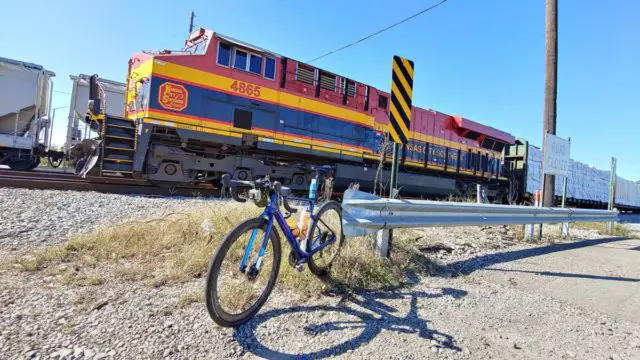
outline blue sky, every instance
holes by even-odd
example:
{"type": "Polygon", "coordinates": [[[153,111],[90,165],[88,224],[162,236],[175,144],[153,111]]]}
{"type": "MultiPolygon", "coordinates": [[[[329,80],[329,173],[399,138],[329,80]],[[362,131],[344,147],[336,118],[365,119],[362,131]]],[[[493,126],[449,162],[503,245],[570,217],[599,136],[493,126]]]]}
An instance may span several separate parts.
{"type": "MultiPolygon", "coordinates": [[[[197,12],[196,24],[300,60],[308,60],[357,39],[418,11],[437,1],[298,1],[290,0],[268,1],[98,1],[14,1],[4,7],[3,20],[0,24],[0,56],[41,64],[57,73],[54,106],[68,106],[71,89],[70,74],[96,73],[105,78],[124,81],[130,54],[143,49],[177,49],[182,45],[188,29],[188,17],[191,9],[197,12]]],[[[363,43],[318,61],[315,65],[383,89],[390,88],[391,58],[396,54],[415,60],[414,104],[456,114],[509,132],[537,144],[541,144],[544,79],[544,0],[450,0],[438,8],[363,43]]],[[[572,136],[572,158],[604,169],[608,168],[611,155],[618,157],[618,173],[629,179],[640,180],[640,112],[636,109],[640,101],[640,1],[630,0],[595,1],[559,0],[558,136],[572,136]]],[[[65,131],[65,116],[57,116],[56,138],[61,144],[65,131]]]]}

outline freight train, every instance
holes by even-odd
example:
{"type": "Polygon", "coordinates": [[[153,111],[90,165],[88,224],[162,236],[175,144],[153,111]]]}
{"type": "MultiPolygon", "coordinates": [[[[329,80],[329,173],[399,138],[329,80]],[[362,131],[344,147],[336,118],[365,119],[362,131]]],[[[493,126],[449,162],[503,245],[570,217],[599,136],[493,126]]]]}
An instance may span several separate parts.
{"type": "Polygon", "coordinates": [[[46,158],[51,166],[59,166],[62,160],[63,152],[51,150],[51,134],[52,130],[51,105],[54,73],[39,65],[0,57],[0,165],[4,165],[14,170],[31,170],[37,167],[40,163],[41,158],[46,158]]]}
{"type": "MultiPolygon", "coordinates": [[[[357,182],[362,189],[373,189],[377,174],[381,184],[388,180],[387,169],[378,170],[378,163],[389,164],[387,139],[389,92],[206,29],[200,29],[190,34],[182,50],[136,53],[130,58],[126,87],[126,104],[123,118],[106,114],[100,87],[95,79],[90,88],[91,103],[87,120],[101,136],[88,150],[78,169],[79,175],[126,176],[144,179],[163,186],[206,181],[216,184],[224,173],[240,180],[259,178],[268,175],[295,189],[307,189],[310,181],[310,167],[317,164],[334,164],[335,187],[342,188],[357,182]]],[[[413,107],[409,142],[401,151],[399,185],[403,194],[434,196],[465,194],[477,183],[485,184],[493,197],[503,197],[508,179],[503,172],[503,150],[516,140],[512,135],[460,116],[449,115],[435,110],[413,107]]]]}
{"type": "MultiPolygon", "coordinates": [[[[337,192],[357,182],[363,190],[372,190],[379,184],[388,184],[390,156],[388,133],[390,94],[386,91],[206,29],[200,29],[190,34],[182,50],[135,53],[129,61],[123,117],[106,112],[106,93],[95,75],[89,81],[89,110],[85,119],[99,138],[83,140],[76,168],[78,175],[131,177],[170,187],[182,184],[208,182],[219,186],[222,175],[227,174],[238,180],[256,179],[269,175],[295,190],[308,189],[312,165],[333,164],[335,185],[337,192]]],[[[460,116],[413,106],[409,142],[401,148],[398,184],[403,196],[441,197],[449,195],[470,196],[478,184],[482,184],[490,200],[499,202],[526,203],[539,184],[539,149],[507,133],[460,116]]],[[[609,174],[573,161],[569,190],[569,206],[604,207],[606,190],[601,182],[609,174]]],[[[640,188],[619,177],[617,203],[620,209],[640,210],[640,188]]],[[[556,186],[558,200],[562,186],[556,186]]]]}

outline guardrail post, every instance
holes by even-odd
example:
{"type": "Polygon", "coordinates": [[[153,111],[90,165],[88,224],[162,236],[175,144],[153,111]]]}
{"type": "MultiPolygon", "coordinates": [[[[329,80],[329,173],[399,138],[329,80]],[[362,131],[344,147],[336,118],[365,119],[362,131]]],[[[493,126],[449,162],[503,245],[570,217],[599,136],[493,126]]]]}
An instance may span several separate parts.
{"type": "MultiPolygon", "coordinates": [[[[541,240],[542,236],[542,224],[539,224],[539,231],[536,231],[536,224],[524,224],[524,240],[531,242],[541,240]]],[[[534,207],[539,207],[541,204],[541,192],[537,190],[534,194],[534,207]]]]}
{"type": "Polygon", "coordinates": [[[539,233],[536,229],[537,224],[525,224],[524,227],[524,240],[530,242],[540,240],[539,233]]]}
{"type": "Polygon", "coordinates": [[[614,230],[615,224],[614,222],[607,222],[607,233],[608,235],[612,235],[614,234],[614,230]]]}
{"type": "Polygon", "coordinates": [[[389,229],[383,229],[377,231],[376,242],[376,252],[379,257],[389,257],[389,241],[392,235],[389,229]]]}
{"type": "MultiPolygon", "coordinates": [[[[568,183],[568,176],[564,176],[563,182],[563,186],[562,199],[561,207],[564,208],[566,207],[566,199],[568,183]]],[[[561,224],[561,235],[564,239],[569,237],[569,222],[565,222],[561,224]]]]}
{"type": "MultiPolygon", "coordinates": [[[[607,234],[610,235],[614,235],[615,231],[615,227],[616,223],[615,221],[609,221],[611,222],[607,222],[607,234]]],[[[616,208],[611,209],[614,210],[616,210],[616,208]]]]}
{"type": "Polygon", "coordinates": [[[482,204],[482,185],[478,183],[477,185],[476,183],[476,203],[480,204],[481,202],[482,204]]]}

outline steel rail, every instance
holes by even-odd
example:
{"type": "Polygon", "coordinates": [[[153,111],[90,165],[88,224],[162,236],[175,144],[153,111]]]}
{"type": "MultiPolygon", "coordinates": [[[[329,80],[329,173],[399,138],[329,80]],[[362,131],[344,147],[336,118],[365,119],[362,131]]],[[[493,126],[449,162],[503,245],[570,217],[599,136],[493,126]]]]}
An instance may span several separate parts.
{"type": "Polygon", "coordinates": [[[34,189],[67,190],[76,191],[93,191],[106,193],[152,195],[167,196],[173,195],[194,197],[201,196],[219,196],[220,192],[211,186],[202,185],[182,186],[171,189],[163,188],[144,181],[132,179],[109,177],[90,177],[86,179],[80,178],[73,174],[54,171],[17,171],[0,169],[0,187],[8,187],[34,189]]]}

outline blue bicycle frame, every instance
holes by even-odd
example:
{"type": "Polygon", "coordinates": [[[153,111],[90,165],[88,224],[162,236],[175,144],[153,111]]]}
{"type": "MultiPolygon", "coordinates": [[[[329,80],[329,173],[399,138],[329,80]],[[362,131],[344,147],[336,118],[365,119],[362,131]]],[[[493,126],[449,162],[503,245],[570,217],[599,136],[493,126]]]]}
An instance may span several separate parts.
{"type": "MultiPolygon", "coordinates": [[[[260,269],[262,259],[265,254],[270,234],[275,220],[278,224],[296,255],[300,263],[306,262],[308,258],[315,254],[334,242],[336,238],[335,234],[315,248],[313,246],[318,239],[307,239],[307,241],[312,241],[311,247],[312,251],[308,252],[301,248],[296,238],[292,233],[284,217],[279,208],[278,194],[271,190],[269,196],[270,199],[264,211],[260,217],[267,221],[267,228],[264,235],[259,253],[258,258],[254,264],[256,269],[260,269]]],[[[254,241],[257,236],[258,229],[254,229],[251,234],[250,238],[244,253],[240,268],[240,272],[245,272],[254,241]]],[[[290,200],[308,202],[307,210],[310,215],[309,227],[315,219],[313,212],[315,200],[307,198],[292,198],[290,200]]],[[[308,234],[303,235],[306,237],[314,232],[310,228],[308,234]]]]}

